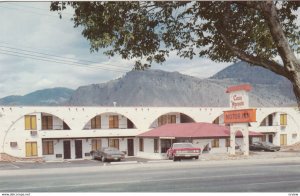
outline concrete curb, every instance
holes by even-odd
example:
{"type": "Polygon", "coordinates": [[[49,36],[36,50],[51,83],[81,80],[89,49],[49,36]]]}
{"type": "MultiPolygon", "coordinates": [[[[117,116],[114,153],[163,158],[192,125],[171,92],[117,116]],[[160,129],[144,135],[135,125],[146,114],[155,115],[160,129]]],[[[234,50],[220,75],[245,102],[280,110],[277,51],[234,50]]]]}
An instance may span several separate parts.
{"type": "Polygon", "coordinates": [[[111,165],[116,165],[129,164],[135,164],[139,162],[137,161],[128,161],[124,162],[110,162],[111,165]]]}
{"type": "Polygon", "coordinates": [[[147,161],[147,163],[166,163],[173,162],[173,160],[154,160],[150,161],[147,161]]]}

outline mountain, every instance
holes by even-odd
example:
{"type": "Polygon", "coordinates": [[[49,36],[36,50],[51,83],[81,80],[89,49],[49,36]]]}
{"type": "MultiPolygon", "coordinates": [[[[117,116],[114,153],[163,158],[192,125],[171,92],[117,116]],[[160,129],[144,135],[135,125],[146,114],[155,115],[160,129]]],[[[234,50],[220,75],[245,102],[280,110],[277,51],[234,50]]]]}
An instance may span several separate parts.
{"type": "Polygon", "coordinates": [[[207,80],[201,80],[197,78],[181,74],[177,72],[167,72],[159,70],[148,70],[144,71],[133,71],[129,72],[122,78],[106,83],[79,87],[70,98],[69,105],[93,105],[112,106],[113,102],[117,102],[117,105],[122,106],[185,106],[214,105],[224,104],[225,103],[222,99],[225,90],[220,86],[207,80]],[[214,88],[214,92],[210,90],[214,88]]]}
{"type": "Polygon", "coordinates": [[[244,83],[259,84],[278,85],[282,84],[286,85],[290,84],[289,80],[288,80],[282,76],[280,76],[264,68],[256,66],[251,65],[245,62],[240,61],[242,62],[239,62],[229,66],[212,76],[211,79],[219,79],[217,80],[230,79],[238,81],[236,82],[244,83]]]}
{"type": "MultiPolygon", "coordinates": [[[[282,76],[280,76],[264,68],[256,66],[251,65],[245,62],[240,62],[233,64],[222,70],[209,79],[213,79],[224,82],[226,84],[235,84],[248,83],[253,86],[253,91],[250,92],[250,95],[256,95],[260,97],[260,99],[267,100],[269,104],[262,106],[287,106],[296,105],[296,99],[292,89],[292,85],[291,82],[282,76]]],[[[254,107],[257,104],[253,103],[254,107]]],[[[251,99],[250,102],[251,105],[251,99]]]]}
{"type": "Polygon", "coordinates": [[[91,105],[112,106],[114,101],[120,106],[187,106],[216,107],[224,107],[229,105],[229,100],[225,93],[227,87],[233,85],[244,83],[250,83],[253,87],[253,91],[250,92],[250,105],[254,107],[269,106],[285,106],[295,104],[295,98],[292,91],[290,82],[284,78],[273,73],[263,68],[251,66],[244,62],[240,62],[230,66],[208,79],[201,79],[194,77],[181,74],[177,72],[167,72],[159,70],[133,71],[129,72],[121,78],[106,83],[83,86],[78,88],[71,97],[69,101],[69,105],[91,105]]]}
{"type": "Polygon", "coordinates": [[[8,96],[1,99],[0,100],[0,105],[13,105],[11,106],[18,105],[32,105],[30,106],[39,105],[46,105],[50,106],[55,105],[62,105],[67,103],[74,91],[74,90],[66,88],[62,88],[59,87],[55,88],[40,90],[33,92],[23,96],[8,96]]]}
{"type": "Polygon", "coordinates": [[[159,70],[131,71],[127,73],[121,78],[104,83],[82,86],[75,90],[64,88],[56,88],[37,91],[24,96],[10,96],[0,99],[0,105],[59,105],[82,106],[113,106],[113,102],[117,102],[117,106],[187,106],[210,107],[224,107],[229,106],[229,98],[225,91],[228,86],[244,83],[248,83],[253,86],[253,90],[249,92],[250,100],[250,106],[255,107],[282,106],[287,106],[296,105],[295,97],[293,93],[291,83],[283,77],[277,75],[270,71],[260,67],[250,65],[244,62],[238,62],[222,70],[210,78],[205,79],[201,79],[176,72],[168,72],[159,70]]]}

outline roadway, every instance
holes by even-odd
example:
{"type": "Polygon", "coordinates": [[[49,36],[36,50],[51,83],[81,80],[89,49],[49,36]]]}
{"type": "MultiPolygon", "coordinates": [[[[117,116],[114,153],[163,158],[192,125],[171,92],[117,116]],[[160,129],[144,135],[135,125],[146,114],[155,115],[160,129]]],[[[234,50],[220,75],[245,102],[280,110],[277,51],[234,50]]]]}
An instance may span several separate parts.
{"type": "Polygon", "coordinates": [[[108,165],[84,167],[46,168],[17,170],[2,170],[0,173],[0,192],[300,192],[300,160],[293,161],[285,160],[274,162],[229,161],[209,162],[204,163],[200,161],[188,160],[190,161],[155,163],[147,163],[116,165],[108,165]]]}

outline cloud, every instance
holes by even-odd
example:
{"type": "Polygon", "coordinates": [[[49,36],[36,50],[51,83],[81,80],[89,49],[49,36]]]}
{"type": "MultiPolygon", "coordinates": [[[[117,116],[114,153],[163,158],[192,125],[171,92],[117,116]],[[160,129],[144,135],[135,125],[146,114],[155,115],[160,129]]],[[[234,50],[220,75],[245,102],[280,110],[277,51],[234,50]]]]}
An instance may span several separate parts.
{"type": "MultiPolygon", "coordinates": [[[[85,85],[105,82],[120,77],[133,68],[134,60],[125,60],[117,56],[109,58],[100,52],[91,54],[89,43],[81,34],[81,28],[73,28],[73,22],[69,20],[70,15],[65,14],[61,21],[56,12],[49,12],[50,2],[7,2],[0,5],[0,23],[2,27],[0,33],[0,69],[1,74],[0,81],[0,97],[11,95],[23,95],[39,89],[58,87],[66,87],[74,89],[82,85],[85,85]],[[54,63],[49,60],[41,61],[30,58],[12,56],[1,54],[5,48],[1,46],[12,47],[20,49],[13,51],[27,50],[54,55],[58,55],[64,57],[64,62],[60,63],[54,63]],[[76,63],[82,63],[85,65],[68,65],[67,61],[74,59],[78,59],[76,63]],[[85,68],[91,66],[94,68],[85,68]],[[113,71],[103,70],[109,69],[113,71]],[[81,59],[86,61],[79,61],[81,59]]],[[[214,63],[207,59],[196,58],[193,60],[180,59],[175,52],[171,52],[170,56],[163,65],[153,65],[152,69],[160,69],[168,71],[178,71],[182,73],[199,77],[209,77],[229,64],[224,63],[214,63]]],[[[55,57],[47,55],[48,59],[52,59],[55,57]]]]}

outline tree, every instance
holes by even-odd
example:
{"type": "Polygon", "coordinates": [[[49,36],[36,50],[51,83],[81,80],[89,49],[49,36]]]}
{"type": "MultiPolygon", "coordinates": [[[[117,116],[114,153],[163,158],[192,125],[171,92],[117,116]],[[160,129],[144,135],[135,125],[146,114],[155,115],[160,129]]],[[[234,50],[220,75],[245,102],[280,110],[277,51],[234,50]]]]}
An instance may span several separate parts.
{"type": "Polygon", "coordinates": [[[240,59],[253,65],[263,67],[290,80],[300,108],[300,61],[294,53],[300,53],[300,33],[297,21],[300,10],[300,1],[268,1],[208,2],[187,2],[183,1],[175,2],[80,2],[51,2],[51,11],[58,11],[61,17],[66,6],[70,6],[76,11],[73,17],[74,27],[83,27],[82,35],[90,41],[91,52],[96,52],[102,48],[106,48],[105,55],[112,56],[118,54],[125,59],[137,59],[135,69],[143,69],[149,67],[153,62],[158,63],[164,62],[171,51],[176,51],[178,56],[191,59],[196,56],[207,57],[218,62],[234,62],[240,59]],[[273,60],[279,56],[281,61],[273,60]]]}

